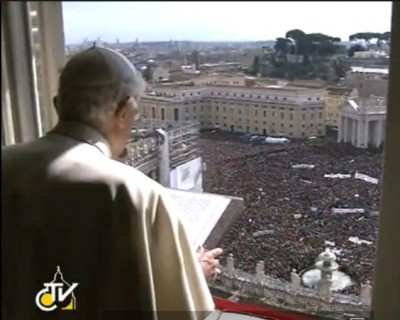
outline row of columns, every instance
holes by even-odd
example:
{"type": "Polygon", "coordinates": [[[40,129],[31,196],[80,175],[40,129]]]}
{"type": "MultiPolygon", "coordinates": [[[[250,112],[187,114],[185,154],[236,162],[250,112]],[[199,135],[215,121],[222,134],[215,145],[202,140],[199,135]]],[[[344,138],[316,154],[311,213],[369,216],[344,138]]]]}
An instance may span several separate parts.
{"type": "Polygon", "coordinates": [[[383,132],[385,125],[384,119],[376,120],[365,120],[357,119],[346,117],[342,117],[340,120],[338,138],[338,142],[344,142],[342,143],[350,142],[354,146],[358,148],[367,148],[370,143],[375,147],[380,147],[383,141],[383,132]],[[372,139],[370,139],[371,133],[372,135],[372,139]]]}

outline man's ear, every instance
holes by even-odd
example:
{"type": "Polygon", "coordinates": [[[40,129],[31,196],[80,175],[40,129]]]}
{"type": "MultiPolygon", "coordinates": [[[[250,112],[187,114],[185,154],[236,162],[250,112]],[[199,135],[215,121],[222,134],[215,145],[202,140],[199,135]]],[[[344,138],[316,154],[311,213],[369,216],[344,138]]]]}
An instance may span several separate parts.
{"type": "Polygon", "coordinates": [[[128,115],[128,102],[126,102],[118,104],[114,114],[117,119],[125,120],[125,119],[128,115]]]}

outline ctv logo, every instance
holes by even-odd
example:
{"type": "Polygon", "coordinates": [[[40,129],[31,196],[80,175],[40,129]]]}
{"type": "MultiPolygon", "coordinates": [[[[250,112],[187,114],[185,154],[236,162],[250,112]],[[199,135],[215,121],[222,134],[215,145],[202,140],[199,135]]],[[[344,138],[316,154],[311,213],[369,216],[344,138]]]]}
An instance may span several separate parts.
{"type": "Polygon", "coordinates": [[[44,283],[44,288],[37,293],[35,301],[37,306],[43,311],[48,312],[56,310],[57,308],[61,310],[76,310],[76,299],[74,295],[74,291],[78,285],[78,283],[74,283],[70,284],[65,281],[62,274],[59,266],[58,265],[53,281],[49,283],[44,283]]]}

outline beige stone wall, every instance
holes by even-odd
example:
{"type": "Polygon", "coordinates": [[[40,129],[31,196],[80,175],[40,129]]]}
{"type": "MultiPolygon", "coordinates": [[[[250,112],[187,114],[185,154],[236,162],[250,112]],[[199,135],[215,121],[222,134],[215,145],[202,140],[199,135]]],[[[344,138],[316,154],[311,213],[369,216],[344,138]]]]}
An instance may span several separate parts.
{"type": "Polygon", "coordinates": [[[296,88],[262,87],[208,86],[191,87],[175,86],[159,86],[152,89],[161,96],[142,97],[142,104],[146,110],[145,114],[150,118],[154,116],[160,120],[160,113],[153,114],[152,109],[162,105],[173,113],[173,109],[179,109],[180,120],[188,121],[193,120],[199,121],[203,129],[218,127],[224,131],[247,132],[254,134],[282,135],[291,138],[303,138],[313,136],[325,136],[326,115],[323,89],[300,89],[296,88]]]}

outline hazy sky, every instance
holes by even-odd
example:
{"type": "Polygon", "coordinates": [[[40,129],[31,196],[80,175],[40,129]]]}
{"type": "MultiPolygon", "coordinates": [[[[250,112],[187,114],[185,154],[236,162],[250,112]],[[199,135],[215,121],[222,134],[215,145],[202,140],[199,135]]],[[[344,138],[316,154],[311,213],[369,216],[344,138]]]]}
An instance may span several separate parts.
{"type": "Polygon", "coordinates": [[[137,37],[140,41],[175,40],[197,40],[201,41],[226,40],[272,40],[285,34],[288,30],[298,28],[308,33],[319,32],[347,40],[349,35],[353,33],[366,31],[377,32],[385,32],[390,30],[391,10],[391,1],[367,2],[232,2],[138,2],[63,2],[64,25],[66,43],[79,43],[85,38],[93,40],[100,36],[104,41],[115,41],[117,37],[122,42],[134,41],[137,37]]]}

